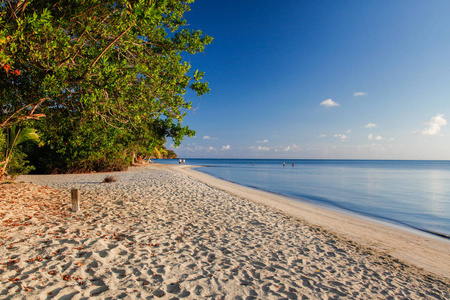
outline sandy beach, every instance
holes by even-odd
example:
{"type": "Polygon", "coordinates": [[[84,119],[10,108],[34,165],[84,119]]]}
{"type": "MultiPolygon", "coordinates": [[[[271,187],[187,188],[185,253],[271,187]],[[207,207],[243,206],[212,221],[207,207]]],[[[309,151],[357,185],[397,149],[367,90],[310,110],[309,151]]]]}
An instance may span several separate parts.
{"type": "Polygon", "coordinates": [[[201,173],[178,166],[150,165],[132,168],[128,172],[69,175],[28,175],[19,177],[15,185],[0,185],[0,299],[156,299],[446,299],[450,297],[450,242],[404,231],[399,229],[297,202],[275,195],[226,182],[201,173]],[[70,192],[71,188],[79,188],[81,196],[81,212],[71,212],[70,192]],[[101,183],[107,175],[114,175],[118,181],[111,183],[101,183]]]}

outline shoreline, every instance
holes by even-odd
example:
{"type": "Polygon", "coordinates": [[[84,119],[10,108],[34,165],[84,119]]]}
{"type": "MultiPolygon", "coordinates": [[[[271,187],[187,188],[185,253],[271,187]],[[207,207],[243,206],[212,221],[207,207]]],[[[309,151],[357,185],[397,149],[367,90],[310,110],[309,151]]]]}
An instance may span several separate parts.
{"type": "Polygon", "coordinates": [[[444,242],[448,241],[450,244],[450,235],[442,234],[444,233],[434,232],[407,224],[400,223],[396,220],[384,219],[381,217],[373,216],[364,213],[335,206],[320,203],[310,200],[274,192],[253,186],[246,185],[215,176],[203,171],[195,170],[198,168],[204,168],[209,166],[186,165],[184,168],[188,168],[192,170],[220,180],[248,188],[254,190],[263,192],[294,201],[303,203],[307,205],[330,211],[333,211],[343,215],[349,216],[375,223],[398,229],[402,231],[410,232],[413,234],[444,241],[444,242]]]}
{"type": "MultiPolygon", "coordinates": [[[[382,298],[421,299],[449,299],[450,281],[447,271],[447,261],[441,261],[440,270],[434,272],[419,267],[406,259],[400,259],[383,250],[381,246],[367,244],[350,237],[324,225],[314,225],[313,220],[289,214],[310,214],[329,223],[351,223],[350,219],[337,215],[318,208],[303,206],[301,210],[293,201],[219,180],[196,171],[164,165],[149,165],[131,168],[126,172],[61,175],[28,175],[17,178],[28,183],[0,186],[0,299],[86,298],[113,299],[123,298],[170,299],[372,299],[382,298]],[[73,187],[80,190],[81,210],[75,213],[70,210],[70,191],[73,187]],[[102,184],[103,178],[111,174],[117,178],[117,182],[102,184]]],[[[426,256],[436,254],[428,250],[431,245],[421,245],[416,251],[426,256]]],[[[376,226],[372,225],[364,232],[372,234],[376,226]]],[[[440,256],[433,256],[430,260],[439,261],[440,256]]]]}
{"type": "MultiPolygon", "coordinates": [[[[448,202],[445,196],[450,191],[445,184],[445,178],[448,177],[449,161],[419,161],[353,160],[292,160],[296,168],[281,168],[281,164],[286,160],[279,159],[264,159],[259,162],[248,159],[210,159],[194,158],[187,161],[191,165],[199,166],[198,170],[224,180],[269,192],[324,208],[338,211],[346,214],[361,215],[370,219],[379,220],[384,223],[407,228],[406,230],[416,230],[450,240],[450,225],[448,217],[449,212],[448,202]]],[[[172,160],[160,160],[165,164],[173,164],[172,160]]],[[[289,166],[292,161],[287,160],[289,166]]]]}
{"type": "Polygon", "coordinates": [[[450,279],[450,265],[446,262],[450,261],[450,240],[443,237],[414,229],[410,229],[355,213],[347,213],[308,203],[297,201],[286,196],[242,185],[221,179],[200,171],[194,170],[195,166],[176,166],[168,165],[173,169],[184,173],[196,179],[237,196],[258,203],[262,204],[309,223],[313,225],[320,226],[345,238],[370,248],[387,254],[414,265],[427,271],[450,279]],[[416,249],[423,249],[424,253],[419,253],[416,249]],[[366,234],[370,232],[370,237],[366,234]]]}

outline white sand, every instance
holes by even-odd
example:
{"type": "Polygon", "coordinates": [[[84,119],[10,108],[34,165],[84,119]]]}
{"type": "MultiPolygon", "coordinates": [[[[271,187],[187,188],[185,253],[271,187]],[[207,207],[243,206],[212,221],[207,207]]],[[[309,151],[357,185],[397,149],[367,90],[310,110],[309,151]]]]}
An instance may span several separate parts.
{"type": "Polygon", "coordinates": [[[450,244],[450,240],[412,230],[394,228],[394,225],[384,225],[380,222],[320,208],[273,194],[253,189],[217,179],[206,174],[185,168],[178,168],[184,173],[196,179],[240,197],[269,206],[291,216],[298,218],[311,224],[320,226],[328,230],[338,234],[347,239],[408,262],[433,273],[450,278],[450,244]]]}
{"type": "Polygon", "coordinates": [[[312,207],[300,206],[296,203],[270,194],[233,185],[193,171],[169,169],[178,167],[149,166],[115,174],[119,181],[107,184],[100,183],[107,174],[24,176],[18,179],[36,184],[30,185],[0,186],[0,299],[87,299],[95,296],[101,299],[150,299],[154,298],[177,299],[450,299],[450,287],[448,259],[450,243],[429,239],[431,244],[417,242],[421,237],[406,233],[399,235],[395,229],[381,229],[381,225],[363,221],[312,207]],[[82,203],[80,213],[70,213],[70,188],[80,188],[82,203]],[[404,237],[400,248],[388,241],[394,241],[404,237]],[[422,265],[418,253],[428,257],[422,265]],[[403,251],[410,244],[419,249],[403,251]]]}

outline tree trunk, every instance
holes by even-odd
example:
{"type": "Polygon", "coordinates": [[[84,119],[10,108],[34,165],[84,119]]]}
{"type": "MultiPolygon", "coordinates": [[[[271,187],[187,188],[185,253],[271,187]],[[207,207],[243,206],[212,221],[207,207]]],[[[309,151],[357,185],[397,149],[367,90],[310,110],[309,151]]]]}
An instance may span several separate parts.
{"type": "Polygon", "coordinates": [[[6,173],[6,169],[9,161],[9,157],[6,157],[6,160],[3,162],[1,163],[5,163],[4,164],[0,172],[0,181],[2,181],[3,180],[6,173]]]}

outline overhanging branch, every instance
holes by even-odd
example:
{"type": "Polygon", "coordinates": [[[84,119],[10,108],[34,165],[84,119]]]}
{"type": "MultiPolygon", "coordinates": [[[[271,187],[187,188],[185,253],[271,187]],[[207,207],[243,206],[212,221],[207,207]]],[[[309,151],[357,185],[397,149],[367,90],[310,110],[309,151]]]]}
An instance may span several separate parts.
{"type": "Polygon", "coordinates": [[[107,50],[115,43],[127,32],[131,29],[133,25],[131,25],[117,37],[105,48],[91,64],[79,79],[82,80],[87,74],[94,66],[107,50]]]}
{"type": "Polygon", "coordinates": [[[46,101],[50,99],[49,97],[45,97],[45,98],[40,99],[38,103],[34,104],[29,104],[25,106],[18,110],[10,116],[2,123],[0,125],[3,128],[13,123],[15,118],[20,119],[38,119],[46,116],[43,114],[34,114],[34,112],[39,105],[46,101]],[[16,117],[20,112],[24,110],[29,107],[32,107],[31,111],[27,115],[19,117],[16,117]]]}

